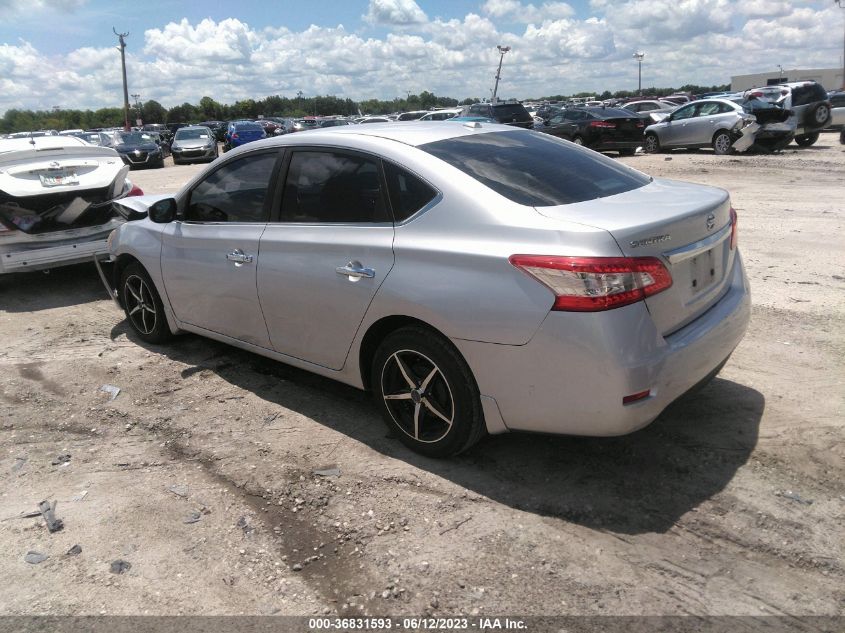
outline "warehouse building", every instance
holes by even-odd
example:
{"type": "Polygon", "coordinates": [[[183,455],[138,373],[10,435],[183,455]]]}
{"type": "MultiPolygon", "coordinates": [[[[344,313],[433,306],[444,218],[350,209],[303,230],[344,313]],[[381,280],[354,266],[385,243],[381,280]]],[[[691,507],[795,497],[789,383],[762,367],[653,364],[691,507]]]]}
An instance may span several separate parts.
{"type": "Polygon", "coordinates": [[[777,68],[770,72],[735,76],[731,76],[731,90],[735,92],[742,91],[752,88],[789,82],[811,80],[818,82],[828,91],[840,89],[845,85],[845,78],[843,78],[843,67],[833,69],[791,69],[785,68],[781,69],[777,68]]]}

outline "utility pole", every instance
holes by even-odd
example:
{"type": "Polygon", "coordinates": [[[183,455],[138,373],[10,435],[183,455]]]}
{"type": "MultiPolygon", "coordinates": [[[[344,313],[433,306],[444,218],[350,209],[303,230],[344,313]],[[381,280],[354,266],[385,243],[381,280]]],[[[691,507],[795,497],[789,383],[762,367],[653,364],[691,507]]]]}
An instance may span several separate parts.
{"type": "Polygon", "coordinates": [[[641,52],[637,52],[632,55],[638,62],[638,95],[642,97],[641,78],[642,61],[646,53],[641,52]]]}
{"type": "Polygon", "coordinates": [[[113,33],[118,36],[119,40],[121,56],[123,85],[124,105],[124,131],[129,132],[130,130],[129,117],[129,99],[127,83],[125,59],[125,50],[126,46],[125,39],[129,34],[128,32],[119,34],[113,26],[113,33]]]}
{"type": "Polygon", "coordinates": [[[504,55],[512,49],[508,46],[504,46],[498,45],[497,48],[500,53],[500,59],[495,79],[495,85],[493,91],[492,98],[492,102],[495,102],[497,98],[497,92],[498,86],[500,79],[501,71],[503,60],[504,55]]]}
{"type": "MultiPolygon", "coordinates": [[[[843,72],[842,89],[845,90],[845,28],[843,31],[843,72]]],[[[834,0],[835,4],[841,8],[845,9],[845,0],[834,0]]]]}

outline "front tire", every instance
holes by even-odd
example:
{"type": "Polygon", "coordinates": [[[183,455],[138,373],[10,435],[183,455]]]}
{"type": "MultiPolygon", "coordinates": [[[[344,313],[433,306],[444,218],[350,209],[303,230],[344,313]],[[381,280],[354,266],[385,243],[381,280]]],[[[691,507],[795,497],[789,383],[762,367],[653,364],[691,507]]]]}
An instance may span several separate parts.
{"type": "Polygon", "coordinates": [[[726,155],[732,153],[732,146],[733,142],[727,131],[720,131],[715,134],[712,141],[713,148],[716,155],[726,155]]]}
{"type": "Polygon", "coordinates": [[[431,457],[447,457],[467,450],[483,436],[485,429],[478,389],[471,371],[459,353],[447,339],[428,329],[414,326],[400,329],[387,336],[376,351],[371,368],[371,385],[376,403],[388,427],[396,433],[401,442],[416,452],[431,457]]]}
{"type": "Polygon", "coordinates": [[[150,277],[140,264],[133,262],[124,268],[120,276],[119,291],[127,320],[134,331],[143,340],[150,343],[160,343],[164,342],[172,337],[166,318],[162,301],[150,277]]]}
{"type": "Polygon", "coordinates": [[[645,136],[644,144],[643,148],[646,153],[659,153],[661,150],[659,139],[655,133],[650,133],[645,136]]]}
{"type": "Polygon", "coordinates": [[[820,136],[819,132],[808,134],[795,136],[795,140],[796,144],[800,147],[808,147],[814,145],[818,140],[820,136]]]}

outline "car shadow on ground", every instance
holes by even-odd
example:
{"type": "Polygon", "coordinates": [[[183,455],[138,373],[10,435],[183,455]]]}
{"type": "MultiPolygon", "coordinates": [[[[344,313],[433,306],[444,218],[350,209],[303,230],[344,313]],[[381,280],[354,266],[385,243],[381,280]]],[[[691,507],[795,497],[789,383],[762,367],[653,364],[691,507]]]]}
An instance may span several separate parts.
{"type": "Polygon", "coordinates": [[[680,517],[723,490],[754,450],[765,403],[763,395],[749,387],[719,378],[697,393],[685,396],[667,409],[653,424],[631,435],[614,438],[586,438],[524,434],[491,435],[466,454],[446,460],[427,459],[408,450],[387,430],[368,394],[336,382],[202,337],[184,336],[165,346],[151,346],[137,339],[123,321],[112,330],[112,338],[124,334],[146,348],[189,366],[173,377],[174,385],[202,370],[210,370],[234,386],[253,392],[264,400],[296,412],[364,444],[390,458],[400,460],[515,509],[622,534],[661,533],[670,529],[680,517]]]}
{"type": "Polygon", "coordinates": [[[27,312],[72,306],[109,298],[105,289],[92,262],[52,269],[48,272],[38,271],[0,275],[0,309],[10,312],[27,312]]]}

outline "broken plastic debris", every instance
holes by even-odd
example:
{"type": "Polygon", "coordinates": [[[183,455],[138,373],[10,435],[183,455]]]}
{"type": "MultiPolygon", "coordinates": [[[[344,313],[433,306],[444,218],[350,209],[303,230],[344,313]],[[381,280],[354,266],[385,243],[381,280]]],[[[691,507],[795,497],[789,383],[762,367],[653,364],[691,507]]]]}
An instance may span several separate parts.
{"type": "Polygon", "coordinates": [[[88,493],[88,490],[84,490],[73,497],[72,496],[72,501],[80,501],[84,500],[88,493]]]}
{"type": "Polygon", "coordinates": [[[340,469],[336,466],[329,466],[322,468],[313,470],[312,473],[313,475],[325,477],[339,477],[341,473],[340,469]]]}
{"type": "Polygon", "coordinates": [[[117,559],[119,560],[112,561],[110,565],[110,569],[111,573],[117,574],[121,574],[130,569],[132,565],[127,561],[121,559],[117,559]]]}
{"type": "Polygon", "coordinates": [[[48,556],[42,553],[34,551],[29,551],[25,556],[25,562],[32,564],[38,564],[42,562],[48,558],[48,556]]]}
{"type": "Polygon", "coordinates": [[[70,462],[71,458],[71,454],[60,454],[56,458],[52,460],[51,465],[60,465],[65,464],[70,462]]]}
{"type": "Polygon", "coordinates": [[[188,524],[197,523],[201,519],[202,513],[200,512],[192,512],[182,523],[188,524]]]}
{"type": "Polygon", "coordinates": [[[183,498],[188,496],[188,488],[184,485],[176,484],[168,487],[167,490],[172,493],[178,496],[183,498]]]}
{"type": "Polygon", "coordinates": [[[117,397],[121,390],[119,387],[113,385],[107,384],[103,384],[98,390],[110,394],[109,400],[112,401],[117,397]]]}
{"type": "Polygon", "coordinates": [[[780,496],[792,500],[805,505],[811,505],[814,501],[810,499],[806,499],[802,497],[797,493],[790,490],[786,490],[777,494],[780,496]]]}
{"type": "Polygon", "coordinates": [[[55,500],[51,506],[50,502],[45,500],[39,504],[39,511],[43,517],[47,525],[48,531],[51,533],[62,530],[64,526],[62,520],[55,517],[55,512],[56,502],[55,500]]]}

